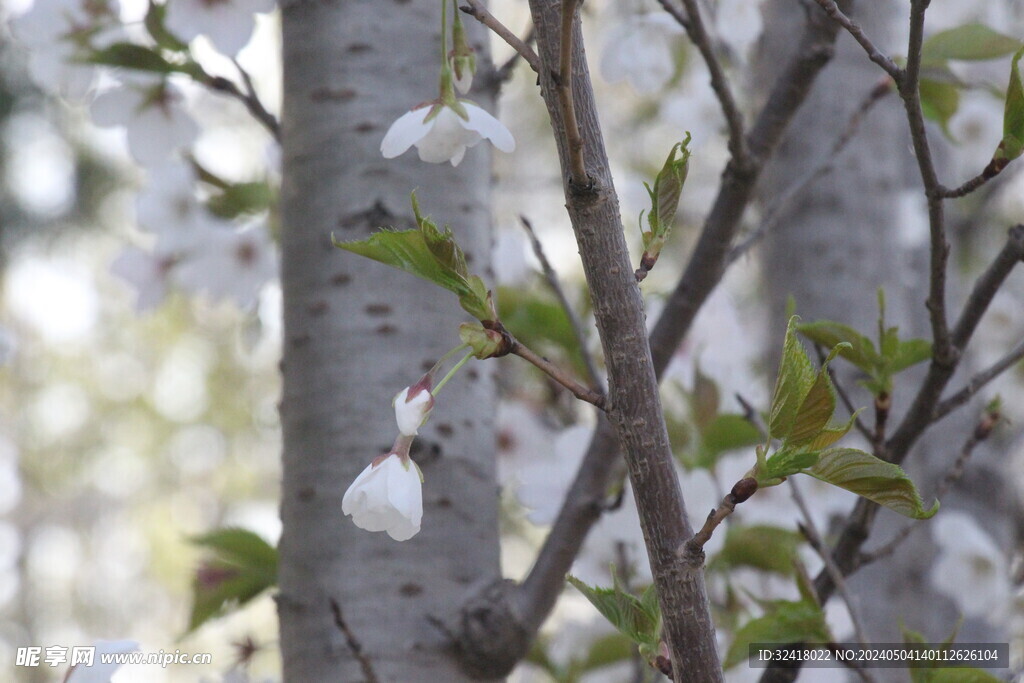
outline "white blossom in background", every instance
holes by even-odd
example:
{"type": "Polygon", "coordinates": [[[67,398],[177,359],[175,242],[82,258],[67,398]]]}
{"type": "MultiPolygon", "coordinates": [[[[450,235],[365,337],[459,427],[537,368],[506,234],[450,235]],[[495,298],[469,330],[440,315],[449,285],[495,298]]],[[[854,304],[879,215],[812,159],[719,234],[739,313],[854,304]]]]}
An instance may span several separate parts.
{"type": "Polygon", "coordinates": [[[929,579],[934,588],[953,599],[959,609],[965,616],[985,619],[994,625],[1001,625],[1009,615],[1012,597],[1008,563],[1003,551],[971,515],[956,510],[943,511],[930,524],[932,534],[941,552],[931,568],[929,579]]]}
{"type": "Polygon", "coordinates": [[[91,105],[90,110],[93,122],[102,127],[122,126],[126,128],[129,149],[132,155],[140,164],[149,165],[165,161],[176,151],[193,143],[199,134],[198,126],[182,106],[183,98],[179,90],[168,82],[151,83],[144,85],[130,81],[122,86],[108,90],[98,95],[91,105]]]}
{"type": "Polygon", "coordinates": [[[162,303],[168,291],[169,275],[176,262],[176,258],[172,255],[160,253],[154,250],[146,250],[133,245],[127,245],[111,263],[110,272],[123,280],[136,291],[136,311],[141,313],[154,309],[162,303]]]}
{"type": "Polygon", "coordinates": [[[520,401],[500,401],[497,409],[496,426],[498,453],[498,480],[501,485],[513,489],[519,485],[520,480],[519,471],[535,459],[549,453],[554,436],[554,432],[546,426],[527,403],[520,401]]]}
{"type": "Polygon", "coordinates": [[[91,666],[77,665],[71,668],[66,678],[64,679],[65,683],[109,683],[112,675],[121,667],[121,663],[106,663],[102,660],[108,655],[125,654],[138,651],[141,647],[138,642],[129,640],[107,641],[102,640],[94,642],[95,651],[94,660],[91,666]]]}
{"type": "Polygon", "coordinates": [[[413,436],[418,433],[418,429],[426,420],[434,405],[434,399],[430,392],[418,385],[410,398],[410,387],[406,387],[396,396],[393,402],[398,426],[400,433],[406,436],[413,436]]]}
{"type": "Polygon", "coordinates": [[[428,103],[405,113],[392,124],[381,143],[382,156],[389,159],[399,156],[415,145],[421,160],[430,163],[442,163],[448,161],[455,167],[460,163],[468,147],[473,147],[484,139],[489,139],[496,148],[507,153],[514,151],[516,142],[509,130],[498,120],[483,109],[465,100],[458,100],[457,105],[463,112],[442,103],[428,103]]]}
{"type": "Polygon", "coordinates": [[[397,541],[406,541],[419,532],[423,514],[422,495],[422,483],[418,467],[409,459],[404,460],[394,452],[372,462],[354,481],[344,495],[342,503],[342,513],[352,516],[355,526],[371,532],[386,531],[391,538],[397,541]]]}
{"type": "Polygon", "coordinates": [[[76,63],[75,58],[81,53],[78,43],[91,33],[90,39],[97,47],[116,41],[121,35],[121,27],[117,21],[119,6],[116,0],[36,0],[28,12],[10,21],[15,38],[28,49],[28,67],[33,79],[43,88],[73,98],[81,98],[87,93],[95,78],[96,68],[88,64],[76,63]]]}
{"type": "Polygon", "coordinates": [[[633,492],[630,485],[626,483],[622,500],[617,509],[604,512],[587,537],[571,569],[571,573],[590,585],[611,586],[610,565],[614,564],[618,572],[623,573],[625,561],[634,573],[633,584],[644,585],[653,582],[633,492]]]}
{"type": "Polygon", "coordinates": [[[533,524],[544,525],[551,524],[555,519],[565,496],[574,478],[591,439],[592,428],[582,425],[575,425],[559,432],[553,441],[548,441],[544,450],[523,461],[516,472],[519,485],[516,491],[516,498],[528,510],[527,517],[533,524]]]}
{"type": "Polygon", "coordinates": [[[761,34],[763,27],[763,23],[761,11],[761,2],[757,0],[718,0],[715,12],[715,30],[717,37],[728,45],[734,52],[741,62],[745,62],[749,51],[761,34]]]}
{"type": "Polygon", "coordinates": [[[250,40],[255,25],[254,14],[271,12],[275,5],[274,0],[167,0],[165,26],[174,35],[187,43],[201,35],[205,35],[218,50],[229,56],[235,56],[250,40]]]}
{"type": "Polygon", "coordinates": [[[140,229],[157,235],[159,248],[166,252],[178,252],[199,246],[212,219],[208,211],[200,202],[196,193],[197,178],[190,165],[179,160],[169,160],[165,163],[147,167],[144,182],[135,199],[136,221],[140,229]]]}
{"type": "Polygon", "coordinates": [[[683,30],[672,17],[662,11],[648,14],[634,14],[615,24],[606,37],[600,64],[601,75],[610,83],[628,81],[639,94],[652,94],[660,90],[670,81],[676,70],[674,49],[680,39],[683,30]]]}
{"type": "Polygon", "coordinates": [[[193,293],[203,293],[214,299],[233,299],[241,308],[251,308],[257,303],[260,292],[264,285],[277,276],[277,258],[266,221],[258,220],[239,230],[211,226],[200,247],[186,254],[173,271],[174,280],[183,290],[193,293]]]}

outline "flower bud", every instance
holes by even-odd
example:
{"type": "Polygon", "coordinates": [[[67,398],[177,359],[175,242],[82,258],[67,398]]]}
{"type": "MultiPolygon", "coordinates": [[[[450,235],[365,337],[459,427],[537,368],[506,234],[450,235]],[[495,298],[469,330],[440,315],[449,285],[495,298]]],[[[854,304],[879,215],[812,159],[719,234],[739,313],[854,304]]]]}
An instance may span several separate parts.
{"type": "Polygon", "coordinates": [[[401,434],[408,436],[416,435],[420,426],[425,423],[434,405],[434,399],[428,388],[421,382],[411,387],[404,388],[393,400],[398,427],[401,434]]]}

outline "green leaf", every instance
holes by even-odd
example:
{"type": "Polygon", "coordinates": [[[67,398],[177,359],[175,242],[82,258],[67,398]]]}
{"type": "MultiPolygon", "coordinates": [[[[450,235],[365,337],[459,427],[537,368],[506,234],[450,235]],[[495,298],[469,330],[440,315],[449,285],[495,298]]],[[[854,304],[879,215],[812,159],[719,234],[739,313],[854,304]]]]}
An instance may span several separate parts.
{"type": "Polygon", "coordinates": [[[793,574],[797,548],[803,542],[803,537],[794,531],[775,526],[767,525],[741,526],[733,525],[728,528],[723,547],[709,563],[709,569],[723,571],[743,566],[788,576],[793,574]]]}
{"type": "Polygon", "coordinates": [[[698,431],[703,432],[712,422],[718,413],[720,398],[719,390],[715,381],[702,373],[699,364],[695,369],[694,388],[691,398],[691,408],[698,431]]]}
{"type": "Polygon", "coordinates": [[[811,442],[826,428],[835,410],[836,400],[835,393],[828,370],[828,365],[848,344],[844,342],[835,347],[823,363],[814,382],[797,410],[792,429],[786,438],[786,445],[802,446],[811,442]]]}
{"type": "Polygon", "coordinates": [[[723,414],[714,418],[701,435],[701,461],[709,461],[712,465],[719,455],[732,450],[753,446],[762,441],[762,436],[758,429],[743,415],[735,414],[723,414]]]}
{"type": "Polygon", "coordinates": [[[586,657],[576,664],[575,668],[580,674],[617,663],[631,658],[635,650],[633,642],[627,637],[622,634],[617,633],[607,635],[599,638],[590,645],[586,657]]]}
{"type": "Polygon", "coordinates": [[[220,193],[213,196],[207,201],[207,206],[214,215],[224,218],[234,218],[239,216],[260,213],[269,209],[274,201],[274,194],[269,184],[264,181],[228,184],[220,193]]]}
{"type": "Polygon", "coordinates": [[[86,59],[88,63],[122,67],[143,71],[167,74],[178,70],[177,66],[169,62],[155,49],[132,43],[118,42],[90,53],[86,59]]]}
{"type": "Polygon", "coordinates": [[[932,346],[931,342],[923,339],[910,339],[912,340],[901,341],[890,361],[890,368],[892,373],[897,373],[907,368],[932,358],[932,346]]]}
{"type": "Polygon", "coordinates": [[[784,439],[792,429],[794,420],[800,406],[815,380],[816,372],[805,351],[798,340],[795,331],[799,318],[792,316],[787,327],[780,367],[772,399],[768,423],[770,437],[784,439]]]}
{"type": "Polygon", "coordinates": [[[860,411],[859,409],[845,424],[837,426],[830,426],[823,429],[809,442],[804,447],[810,451],[818,451],[832,445],[848,433],[854,425],[856,418],[860,411]]]}
{"type": "Polygon", "coordinates": [[[515,331],[515,336],[527,346],[543,354],[557,353],[572,365],[580,375],[586,374],[586,366],[571,323],[563,307],[547,289],[536,291],[521,287],[498,287],[497,298],[499,317],[507,328],[515,331]]]}
{"type": "Polygon", "coordinates": [[[655,264],[673,226],[681,194],[688,172],[690,153],[688,147],[691,137],[687,131],[685,138],[673,146],[662,168],[655,179],[653,188],[645,183],[651,202],[651,208],[648,214],[649,231],[642,231],[644,253],[641,262],[640,271],[649,271],[655,264]]]}
{"type": "Polygon", "coordinates": [[[767,458],[765,471],[755,473],[760,488],[780,484],[786,477],[799,473],[816,464],[819,458],[819,452],[782,448],[767,458]]]}
{"type": "Polygon", "coordinates": [[[939,505],[937,500],[931,509],[925,509],[920,495],[912,481],[898,465],[886,462],[868,453],[850,448],[836,448],[822,452],[817,463],[805,472],[809,475],[862,496],[907,517],[918,519],[928,519],[938,511],[939,505]]]}
{"type": "Polygon", "coordinates": [[[826,348],[833,348],[842,343],[849,344],[838,351],[840,356],[865,372],[870,372],[877,363],[879,357],[871,340],[851,327],[841,323],[826,320],[809,323],[801,323],[797,325],[797,331],[812,342],[826,348]]]}
{"type": "Polygon", "coordinates": [[[466,274],[464,254],[455,243],[450,228],[440,233],[432,223],[424,222],[419,230],[396,231],[382,230],[361,241],[340,242],[332,236],[334,246],[402,270],[434,283],[458,295],[460,303],[464,310],[482,322],[495,319],[488,300],[486,287],[480,277],[466,274]]]}
{"type": "Polygon", "coordinates": [[[656,612],[651,612],[650,604],[623,590],[615,577],[613,588],[592,587],[569,574],[566,580],[581,592],[611,624],[637,644],[657,647],[660,627],[660,615],[656,612]]]}
{"type": "Polygon", "coordinates": [[[277,551],[255,533],[239,528],[225,528],[191,539],[193,543],[212,551],[212,556],[197,571],[193,581],[193,603],[187,632],[193,631],[207,621],[249,601],[277,583],[277,551]]]}
{"type": "Polygon", "coordinates": [[[167,31],[165,24],[166,5],[150,2],[144,21],[145,26],[150,35],[160,47],[178,52],[184,52],[188,50],[188,45],[167,31]]]}
{"type": "Polygon", "coordinates": [[[922,110],[925,117],[938,123],[947,137],[953,139],[948,126],[951,119],[956,113],[959,107],[960,96],[958,88],[950,83],[932,79],[922,78],[919,84],[919,88],[922,110]]]}
{"type": "Polygon", "coordinates": [[[1024,150],[1024,90],[1019,69],[1019,62],[1024,53],[1024,48],[1020,48],[1014,56],[1011,63],[1011,70],[1004,112],[1003,137],[993,158],[993,162],[1002,162],[999,171],[1007,163],[1021,155],[1024,150]]]}
{"type": "Polygon", "coordinates": [[[974,61],[989,60],[1012,54],[1021,47],[1021,41],[997,32],[981,23],[972,23],[936,33],[922,43],[922,63],[929,65],[941,63],[947,60],[969,60],[974,61]]]}
{"type": "Polygon", "coordinates": [[[763,603],[766,609],[765,614],[748,622],[736,632],[725,658],[723,666],[728,669],[746,660],[749,655],[749,646],[754,643],[778,643],[782,644],[800,642],[810,644],[826,643],[832,640],[822,609],[815,603],[807,601],[775,601],[763,603]]]}

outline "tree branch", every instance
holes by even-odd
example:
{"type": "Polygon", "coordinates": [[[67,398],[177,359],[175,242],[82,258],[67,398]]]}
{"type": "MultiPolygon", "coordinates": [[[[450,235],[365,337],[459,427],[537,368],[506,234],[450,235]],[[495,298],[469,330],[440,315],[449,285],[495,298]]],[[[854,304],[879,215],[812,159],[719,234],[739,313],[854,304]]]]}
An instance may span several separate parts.
{"type": "Polygon", "coordinates": [[[573,91],[573,38],[577,4],[580,0],[561,0],[561,13],[558,70],[555,82],[558,100],[564,122],[568,159],[568,167],[572,183],[578,188],[585,188],[590,186],[584,161],[583,148],[584,142],[579,129],[573,91]]]}
{"type": "Polygon", "coordinates": [[[595,389],[599,390],[602,383],[593,354],[589,352],[585,333],[581,322],[565,293],[557,275],[552,267],[536,234],[530,221],[524,216],[520,215],[520,220],[530,239],[533,251],[539,262],[548,285],[558,300],[569,321],[592,385],[595,389]]]}
{"type": "Polygon", "coordinates": [[[494,17],[486,8],[480,0],[465,0],[469,4],[458,7],[461,11],[474,18],[497,35],[516,51],[530,66],[533,71],[539,72],[539,58],[532,48],[494,17]]]}
{"type": "Polygon", "coordinates": [[[712,88],[720,104],[729,132],[728,148],[732,157],[736,159],[744,159],[747,154],[742,116],[731,91],[727,78],[715,52],[695,0],[682,0],[687,12],[683,14],[670,0],[658,0],[659,4],[683,27],[691,41],[698,49],[708,69],[712,88]]]}
{"type": "Polygon", "coordinates": [[[534,352],[517,340],[513,339],[510,353],[518,356],[529,362],[567,389],[576,397],[593,405],[600,409],[605,409],[605,397],[603,392],[585,387],[557,366],[534,352]]]}
{"type": "Polygon", "coordinates": [[[840,25],[863,47],[871,61],[877,64],[895,80],[899,80],[902,72],[893,60],[880,51],[865,34],[862,28],[842,11],[834,0],[814,0],[818,5],[834,20],[840,25]]]}
{"type": "Polygon", "coordinates": [[[204,83],[213,90],[237,99],[244,105],[249,112],[272,136],[276,142],[281,143],[281,133],[279,121],[263,105],[256,92],[250,74],[234,59],[233,61],[243,81],[244,92],[232,80],[219,76],[208,76],[204,83]]]}
{"type": "Polygon", "coordinates": [[[755,479],[747,477],[735,483],[729,494],[724,496],[718,508],[712,509],[708,515],[703,526],[679,548],[679,553],[684,564],[688,566],[702,567],[704,563],[704,547],[720,524],[730,515],[734,512],[736,506],[744,502],[757,491],[758,485],[755,479]]]}
{"type": "Polygon", "coordinates": [[[965,404],[979,391],[990,382],[1024,358],[1024,341],[1022,341],[1001,358],[990,366],[971,377],[963,388],[948,398],[941,401],[935,408],[933,414],[933,420],[938,421],[957,408],[965,404]]]}

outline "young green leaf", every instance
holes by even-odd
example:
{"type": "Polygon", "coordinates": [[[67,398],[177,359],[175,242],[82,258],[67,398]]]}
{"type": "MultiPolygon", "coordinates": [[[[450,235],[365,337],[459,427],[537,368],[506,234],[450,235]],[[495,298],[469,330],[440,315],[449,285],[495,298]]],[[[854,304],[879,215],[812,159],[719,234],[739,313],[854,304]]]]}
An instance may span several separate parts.
{"type": "Polygon", "coordinates": [[[785,438],[785,444],[797,447],[803,446],[813,441],[828,425],[835,410],[836,402],[835,393],[828,370],[828,365],[848,344],[844,342],[835,347],[823,363],[814,382],[798,408],[791,430],[785,438]]]}
{"type": "Polygon", "coordinates": [[[905,516],[917,519],[928,519],[938,511],[939,505],[938,501],[929,509],[925,509],[920,495],[912,481],[898,465],[886,462],[868,453],[850,448],[836,448],[822,452],[816,464],[807,469],[806,473],[828,483],[853,492],[905,516]]]}
{"type": "Polygon", "coordinates": [[[814,644],[830,642],[832,638],[826,623],[823,610],[816,603],[804,600],[799,602],[789,601],[764,602],[765,614],[748,622],[736,632],[723,663],[724,668],[728,669],[746,660],[749,656],[749,646],[754,643],[792,643],[796,642],[814,644]]]}
{"type": "Polygon", "coordinates": [[[1004,111],[1003,137],[993,158],[993,175],[998,172],[1009,162],[1021,155],[1024,150],[1024,86],[1019,69],[1019,62],[1024,53],[1024,46],[1015,53],[1011,63],[1011,70],[1004,111]]]}
{"type": "Polygon", "coordinates": [[[834,348],[838,345],[844,343],[849,345],[840,349],[839,355],[857,367],[865,372],[870,372],[878,362],[879,357],[871,340],[848,325],[827,320],[810,323],[799,323],[796,328],[799,333],[814,343],[826,348],[834,348]]]}
{"type": "Polygon", "coordinates": [[[86,57],[87,62],[94,64],[122,67],[136,70],[167,74],[177,71],[178,67],[164,59],[159,50],[128,42],[118,42],[94,51],[86,57]]]}
{"type": "Polygon", "coordinates": [[[761,442],[763,438],[757,427],[752,424],[745,416],[737,414],[723,414],[715,417],[700,435],[700,449],[701,453],[699,460],[713,465],[720,455],[729,451],[753,446],[761,442]]]}
{"type": "Polygon", "coordinates": [[[733,525],[728,528],[723,547],[709,563],[709,570],[726,571],[736,567],[749,567],[786,576],[793,575],[797,548],[804,539],[799,533],[779,527],[768,525],[740,526],[733,525]]]}
{"type": "Polygon", "coordinates": [[[779,371],[772,399],[768,423],[770,437],[782,439],[786,437],[792,429],[794,420],[800,406],[815,380],[816,372],[811,362],[796,336],[795,330],[800,318],[796,316],[792,316],[787,327],[779,371]]]}
{"type": "Polygon", "coordinates": [[[673,146],[662,168],[655,179],[653,188],[644,182],[651,201],[651,208],[648,214],[649,231],[642,231],[643,246],[644,250],[637,276],[641,280],[654,266],[673,226],[681,194],[688,172],[690,153],[688,147],[691,137],[688,132],[685,138],[673,146]]]}
{"type": "Polygon", "coordinates": [[[766,465],[763,469],[759,467],[754,475],[760,488],[777,485],[781,483],[787,477],[799,473],[816,464],[819,458],[818,452],[788,448],[782,448],[767,458],[766,465]]]}
{"type": "MultiPolygon", "coordinates": [[[[598,610],[604,617],[622,633],[638,644],[656,648],[659,640],[660,620],[660,613],[652,608],[651,600],[642,600],[622,589],[616,577],[612,588],[592,587],[569,574],[566,580],[581,592],[598,610]]],[[[657,606],[656,599],[653,604],[657,606]]]]}
{"type": "Polygon", "coordinates": [[[720,400],[719,389],[713,379],[703,374],[699,366],[695,367],[694,388],[690,398],[691,409],[698,431],[703,432],[712,422],[718,413],[720,400]]]}
{"type": "Polygon", "coordinates": [[[206,561],[197,571],[193,581],[193,603],[189,621],[188,632],[193,631],[207,621],[222,614],[234,606],[241,606],[277,583],[277,551],[259,536],[247,530],[236,528],[224,528],[192,539],[192,543],[213,550],[213,557],[206,561]]]}
{"type": "Polygon", "coordinates": [[[1021,47],[1021,41],[997,32],[981,23],[971,23],[936,33],[923,42],[921,52],[922,64],[929,66],[940,64],[948,60],[960,60],[981,61],[999,58],[1013,53],[1021,47]]]}
{"type": "Polygon", "coordinates": [[[955,84],[935,79],[922,78],[919,84],[919,90],[922,108],[922,112],[926,118],[939,124],[946,137],[952,140],[953,136],[949,128],[949,122],[958,111],[960,100],[959,88],[955,84]]]}
{"type": "Polygon", "coordinates": [[[892,373],[897,373],[907,368],[932,358],[932,342],[922,339],[912,339],[899,342],[894,354],[888,359],[892,373]]]}

